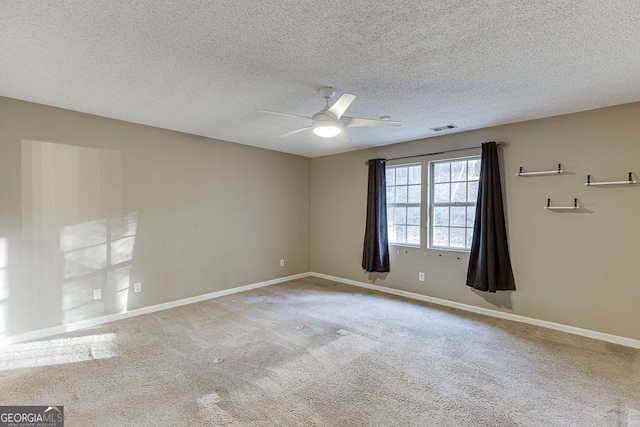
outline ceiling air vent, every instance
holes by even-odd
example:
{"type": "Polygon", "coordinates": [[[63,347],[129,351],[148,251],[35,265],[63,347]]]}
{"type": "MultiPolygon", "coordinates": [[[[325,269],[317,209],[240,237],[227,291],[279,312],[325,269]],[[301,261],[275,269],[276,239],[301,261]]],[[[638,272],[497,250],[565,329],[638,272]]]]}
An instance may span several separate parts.
{"type": "Polygon", "coordinates": [[[449,130],[457,128],[457,126],[452,124],[447,125],[438,127],[431,128],[431,130],[435,132],[439,132],[447,130],[449,130]]]}

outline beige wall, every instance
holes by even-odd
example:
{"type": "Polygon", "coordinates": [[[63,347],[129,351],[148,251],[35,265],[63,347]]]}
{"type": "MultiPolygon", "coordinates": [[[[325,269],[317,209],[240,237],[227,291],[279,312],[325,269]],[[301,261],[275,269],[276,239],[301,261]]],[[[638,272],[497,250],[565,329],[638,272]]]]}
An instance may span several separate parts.
{"type": "Polygon", "coordinates": [[[310,159],[8,99],[0,97],[0,338],[31,331],[309,271],[310,254],[310,159]],[[102,289],[102,300],[92,300],[92,289],[102,289]],[[143,293],[133,293],[133,282],[142,282],[143,293]],[[281,269],[279,262],[283,257],[287,264],[281,269]]]}
{"type": "MultiPolygon", "coordinates": [[[[418,293],[449,300],[636,339],[640,339],[640,275],[638,267],[640,236],[640,185],[609,188],[583,186],[588,173],[597,181],[625,180],[630,170],[640,176],[640,103],[636,103],[575,114],[484,129],[367,150],[313,159],[311,166],[311,269],[316,272],[418,293]],[[507,142],[509,146],[501,149],[503,157],[503,181],[511,254],[518,291],[511,293],[486,294],[469,289],[465,284],[468,253],[426,249],[424,233],[422,249],[391,247],[391,271],[387,276],[366,274],[360,269],[366,207],[367,169],[363,162],[369,158],[403,156],[478,145],[491,140],[507,142]],[[569,174],[559,176],[519,177],[515,175],[521,165],[528,171],[555,169],[560,162],[569,174]],[[576,196],[585,210],[563,214],[542,209],[550,197],[555,205],[571,205],[576,196]],[[426,273],[426,282],[417,281],[420,270],[426,273]]],[[[429,160],[452,156],[421,158],[425,172],[429,160]]],[[[475,153],[471,151],[457,154],[467,156],[475,153]]]]}
{"type": "MultiPolygon", "coordinates": [[[[0,338],[30,331],[309,271],[377,284],[450,300],[613,334],[640,339],[640,311],[634,306],[640,299],[640,276],[635,269],[640,232],[637,219],[640,208],[640,187],[588,188],[583,185],[588,173],[596,180],[624,180],[628,171],[640,172],[640,103],[515,124],[309,160],[300,157],[8,99],[0,97],[0,338]],[[386,276],[365,274],[360,267],[366,203],[366,158],[393,157],[478,145],[491,139],[511,144],[502,150],[506,209],[513,265],[518,289],[515,293],[482,294],[464,286],[468,254],[422,249],[392,247],[392,272],[386,276]],[[522,178],[514,176],[520,165],[527,170],[552,169],[561,162],[569,175],[522,178]],[[556,213],[542,209],[548,197],[558,204],[568,204],[577,196],[585,213],[556,213]],[[133,294],[132,283],[143,282],[143,293],[133,294]],[[92,301],[92,289],[102,289],[102,300],[92,301]],[[418,282],[418,271],[426,272],[426,282],[418,282]],[[282,257],[287,260],[284,269],[277,264],[282,257]]],[[[449,156],[423,158],[425,173],[428,160],[449,156]]]]}

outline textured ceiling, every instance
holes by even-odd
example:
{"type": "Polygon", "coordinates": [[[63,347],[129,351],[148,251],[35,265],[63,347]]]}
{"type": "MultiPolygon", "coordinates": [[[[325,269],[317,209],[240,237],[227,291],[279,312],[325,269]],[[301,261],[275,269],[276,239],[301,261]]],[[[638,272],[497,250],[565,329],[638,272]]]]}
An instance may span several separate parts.
{"type": "Polygon", "coordinates": [[[230,141],[312,157],[438,135],[429,128],[454,123],[459,131],[636,101],[640,101],[640,3],[636,0],[528,0],[431,0],[389,1],[370,0],[282,1],[274,0],[164,1],[154,0],[28,1],[0,0],[0,95],[230,141]],[[309,124],[303,119],[261,115],[255,109],[269,109],[311,116],[324,106],[316,89],[328,85],[357,96],[346,115],[371,118],[387,115],[403,124],[397,128],[349,128],[350,142],[320,138],[309,132],[282,139],[278,135],[309,124]]]}

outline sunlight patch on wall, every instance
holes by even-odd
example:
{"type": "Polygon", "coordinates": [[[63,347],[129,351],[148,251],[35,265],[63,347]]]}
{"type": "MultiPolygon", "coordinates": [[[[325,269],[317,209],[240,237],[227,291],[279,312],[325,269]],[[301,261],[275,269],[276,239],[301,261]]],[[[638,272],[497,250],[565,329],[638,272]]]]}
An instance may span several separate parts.
{"type": "Polygon", "coordinates": [[[103,280],[101,276],[95,276],[93,277],[83,277],[77,280],[67,282],[63,284],[62,308],[64,315],[64,323],[79,321],[104,315],[104,310],[102,301],[98,300],[93,300],[93,289],[102,289],[103,285],[103,280]]]}
{"type": "Polygon", "coordinates": [[[22,140],[22,214],[24,249],[20,294],[32,304],[22,310],[11,310],[14,326],[10,332],[17,332],[90,319],[127,310],[130,279],[133,266],[138,217],[137,213],[123,213],[122,208],[122,172],[120,151],[56,143],[22,140]]]}
{"type": "Polygon", "coordinates": [[[106,267],[107,261],[106,228],[106,220],[101,219],[83,223],[70,225],[63,227],[60,236],[60,243],[61,249],[64,255],[64,270],[63,275],[64,279],[71,279],[87,275],[100,270],[106,267]]]}
{"type": "Polygon", "coordinates": [[[7,315],[6,311],[7,307],[6,306],[6,302],[2,301],[0,301],[0,339],[6,335],[6,327],[7,327],[6,323],[7,315]]]}
{"type": "Polygon", "coordinates": [[[115,340],[116,334],[106,334],[66,338],[10,345],[0,349],[0,371],[43,366],[50,366],[71,363],[75,363],[99,359],[106,359],[118,356],[115,340]]]}
{"type": "Polygon", "coordinates": [[[3,237],[4,238],[0,238],[0,270],[2,270],[6,268],[8,263],[8,244],[7,239],[3,237]]]}
{"type": "Polygon", "coordinates": [[[0,238],[0,302],[8,297],[8,282],[7,277],[8,255],[8,243],[6,238],[0,238]]]}
{"type": "Polygon", "coordinates": [[[7,311],[8,285],[7,271],[8,263],[8,243],[6,238],[0,238],[0,337],[4,336],[6,329],[7,316],[6,309],[7,311]]]}
{"type": "Polygon", "coordinates": [[[103,219],[65,226],[60,233],[60,242],[64,265],[63,272],[63,309],[65,323],[83,320],[109,314],[126,312],[127,310],[131,270],[137,230],[137,212],[108,219],[103,219]],[[93,289],[99,289],[103,292],[101,300],[93,300],[93,289]]]}
{"type": "Polygon", "coordinates": [[[114,294],[114,299],[113,303],[115,312],[120,313],[126,312],[128,307],[128,300],[130,284],[131,265],[126,265],[119,268],[110,270],[108,273],[108,285],[114,294]]]}
{"type": "Polygon", "coordinates": [[[136,237],[138,221],[138,217],[137,213],[131,213],[126,215],[122,215],[111,219],[110,224],[110,254],[111,260],[110,264],[113,266],[133,260],[133,253],[136,237]]]}

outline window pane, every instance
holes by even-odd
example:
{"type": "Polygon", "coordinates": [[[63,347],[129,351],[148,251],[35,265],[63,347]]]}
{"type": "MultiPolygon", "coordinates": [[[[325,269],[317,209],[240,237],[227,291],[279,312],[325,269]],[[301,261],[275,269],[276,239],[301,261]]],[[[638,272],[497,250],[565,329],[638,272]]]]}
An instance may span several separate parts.
{"type": "Polygon", "coordinates": [[[406,226],[402,225],[396,225],[394,226],[395,238],[395,242],[398,243],[406,243],[406,226]]]}
{"type": "Polygon", "coordinates": [[[434,215],[433,224],[436,226],[449,226],[449,207],[434,207],[434,215]]]}
{"type": "Polygon", "coordinates": [[[408,168],[406,167],[398,167],[400,168],[396,168],[396,185],[405,185],[407,184],[408,172],[408,168]]]}
{"type": "Polygon", "coordinates": [[[407,203],[407,186],[397,186],[399,187],[395,187],[396,191],[396,194],[395,203],[407,203]]]}
{"type": "Polygon", "coordinates": [[[466,244],[466,248],[471,248],[473,237],[473,228],[468,228],[466,229],[467,239],[466,244]]]}
{"type": "Polygon", "coordinates": [[[475,220],[476,208],[475,206],[471,207],[467,207],[467,217],[466,226],[469,227],[473,227],[474,225],[475,220]]]}
{"type": "Polygon", "coordinates": [[[390,225],[394,223],[394,208],[392,207],[387,207],[387,223],[390,225]]]}
{"type": "Polygon", "coordinates": [[[478,180],[479,178],[481,162],[479,159],[475,159],[477,160],[470,160],[468,163],[468,179],[471,180],[478,180]]]}
{"type": "Polygon", "coordinates": [[[386,171],[386,185],[389,186],[394,186],[395,184],[395,168],[387,168],[386,171]]]}
{"type": "Polygon", "coordinates": [[[467,181],[467,160],[461,161],[451,162],[451,181],[467,181]]]}
{"type": "Polygon", "coordinates": [[[408,183],[411,184],[420,184],[421,182],[421,166],[418,165],[409,167],[409,176],[408,183]]]}
{"type": "Polygon", "coordinates": [[[407,243],[414,244],[420,244],[420,226],[408,226],[407,229],[407,243]]]}
{"type": "Polygon", "coordinates": [[[406,209],[408,208],[402,207],[397,207],[394,209],[395,213],[394,224],[398,225],[399,224],[406,224],[407,215],[406,214],[406,209]]]}
{"type": "Polygon", "coordinates": [[[419,163],[412,165],[401,165],[391,166],[386,169],[386,184],[388,236],[390,242],[397,244],[420,244],[422,226],[421,221],[422,175],[422,167],[419,163]],[[405,206],[411,203],[415,206],[405,206]]]}
{"type": "Polygon", "coordinates": [[[468,182],[468,186],[467,199],[468,202],[477,202],[478,185],[478,181],[473,181],[475,182],[468,182]]]}
{"type": "Polygon", "coordinates": [[[466,185],[468,185],[465,182],[461,183],[452,183],[451,186],[451,201],[454,202],[466,202],[466,185]]]}
{"type": "Polygon", "coordinates": [[[466,224],[466,207],[462,206],[463,207],[458,206],[454,207],[451,207],[450,215],[450,225],[453,226],[464,227],[466,224]]]}
{"type": "Polygon", "coordinates": [[[449,227],[433,227],[433,245],[438,246],[449,246],[449,227]]]}
{"type": "Polygon", "coordinates": [[[457,248],[464,248],[465,246],[466,232],[466,228],[450,228],[450,246],[457,248]]]}
{"type": "Polygon", "coordinates": [[[387,187],[386,190],[386,200],[387,204],[391,204],[395,203],[395,187],[387,187]]]}
{"type": "Polygon", "coordinates": [[[421,195],[421,186],[419,185],[410,185],[408,188],[408,203],[420,203],[421,195]]]}
{"type": "Polygon", "coordinates": [[[430,162],[429,200],[435,205],[430,208],[431,216],[428,220],[428,244],[436,248],[449,248],[459,250],[470,249],[473,233],[473,228],[475,220],[481,162],[479,157],[473,158],[459,158],[446,161],[430,162]]]}
{"type": "Polygon", "coordinates": [[[408,207],[407,210],[407,224],[414,225],[420,225],[420,208],[418,207],[408,207]]]}
{"type": "Polygon", "coordinates": [[[435,184],[434,197],[434,202],[439,203],[448,203],[450,200],[450,184],[435,184]]]}
{"type": "Polygon", "coordinates": [[[434,183],[450,182],[450,163],[438,163],[434,164],[434,183]]]}

